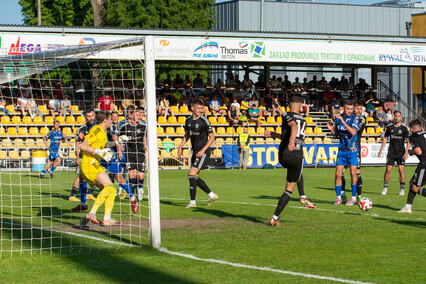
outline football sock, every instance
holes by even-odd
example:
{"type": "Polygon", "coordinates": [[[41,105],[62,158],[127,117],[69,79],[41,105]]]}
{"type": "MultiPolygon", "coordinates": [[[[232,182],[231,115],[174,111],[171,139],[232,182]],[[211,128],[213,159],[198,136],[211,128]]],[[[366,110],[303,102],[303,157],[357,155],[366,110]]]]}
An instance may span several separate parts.
{"type": "Polygon", "coordinates": [[[275,216],[279,216],[284,209],[288,203],[292,194],[292,192],[285,190],[281,197],[280,198],[276,209],[274,214],[275,216]]]}
{"type": "Polygon", "coordinates": [[[208,195],[210,198],[213,198],[216,194],[211,191],[208,195]]]}
{"type": "Polygon", "coordinates": [[[422,188],[420,188],[418,193],[424,197],[426,197],[426,189],[422,188]]]}
{"type": "Polygon", "coordinates": [[[361,196],[362,192],[362,179],[361,174],[357,174],[358,179],[357,184],[357,195],[360,196],[361,196]]]}
{"type": "Polygon", "coordinates": [[[129,194],[129,195],[131,199],[134,195],[134,194],[128,181],[126,179],[126,183],[123,185],[122,186],[127,193],[129,194]]]}
{"type": "Polygon", "coordinates": [[[51,174],[52,173],[54,172],[56,168],[53,166],[52,166],[50,170],[51,174]]]}
{"type": "Polygon", "coordinates": [[[81,204],[84,204],[85,206],[87,199],[86,201],[87,186],[87,182],[85,181],[83,181],[79,183],[79,187],[80,195],[81,204]]]}
{"type": "Polygon", "coordinates": [[[193,199],[195,203],[196,191],[197,185],[197,181],[196,176],[190,175],[188,176],[189,180],[190,188],[189,186],[190,192],[191,202],[193,199]]]}
{"type": "Polygon", "coordinates": [[[303,175],[302,175],[297,183],[298,193],[299,191],[299,196],[302,198],[306,198],[304,191],[304,182],[303,175]]]}
{"type": "Polygon", "coordinates": [[[144,178],[140,179],[138,181],[138,188],[139,188],[143,189],[144,185],[144,178]]]}
{"type": "Polygon", "coordinates": [[[335,188],[337,198],[341,199],[339,198],[341,198],[342,190],[342,185],[336,185],[335,188]]]}
{"type": "Polygon", "coordinates": [[[208,194],[210,194],[211,191],[207,185],[202,179],[198,177],[197,179],[196,177],[196,181],[198,186],[199,187],[205,192],[208,194]]]}
{"type": "Polygon", "coordinates": [[[275,215],[274,214],[272,218],[276,221],[279,220],[279,217],[275,215]]]}
{"type": "Polygon", "coordinates": [[[138,183],[138,179],[136,178],[131,178],[133,179],[129,179],[129,183],[132,185],[130,185],[134,193],[135,191],[136,193],[138,183]]]}
{"type": "Polygon", "coordinates": [[[401,190],[405,190],[405,183],[400,183],[400,188],[401,190]]]}
{"type": "Polygon", "coordinates": [[[114,201],[116,196],[116,190],[112,183],[111,184],[106,186],[109,190],[109,194],[105,201],[105,211],[104,215],[109,216],[110,216],[114,205],[114,201]]]}
{"type": "Polygon", "coordinates": [[[388,185],[389,181],[384,181],[384,188],[388,188],[388,185]]]}
{"type": "Polygon", "coordinates": [[[345,187],[346,183],[344,174],[343,172],[341,178],[342,186],[341,186],[343,193],[345,191],[345,187]]]}
{"type": "Polygon", "coordinates": [[[416,193],[413,191],[411,186],[410,185],[409,192],[407,198],[407,204],[411,205],[413,203],[416,193]]]}
{"type": "Polygon", "coordinates": [[[356,198],[357,190],[358,187],[357,184],[351,184],[352,194],[352,198],[356,198]]]}
{"type": "Polygon", "coordinates": [[[70,197],[72,197],[76,195],[79,189],[78,187],[74,187],[73,185],[71,192],[70,197]]]}
{"type": "Polygon", "coordinates": [[[45,175],[46,171],[44,168],[41,173],[44,175],[45,175]]]}
{"type": "MultiPolygon", "coordinates": [[[[109,190],[110,190],[108,186],[105,186],[103,190],[99,193],[96,199],[94,204],[91,209],[91,212],[96,213],[100,206],[104,203],[106,199],[109,195],[109,190]]],[[[107,214],[106,213],[106,209],[105,211],[105,215],[109,215],[107,214]]]]}

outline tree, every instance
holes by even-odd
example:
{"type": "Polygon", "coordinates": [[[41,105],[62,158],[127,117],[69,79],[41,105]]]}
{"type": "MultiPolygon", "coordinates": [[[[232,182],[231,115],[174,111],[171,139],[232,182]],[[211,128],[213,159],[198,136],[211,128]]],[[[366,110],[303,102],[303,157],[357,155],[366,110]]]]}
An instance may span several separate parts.
{"type": "Polygon", "coordinates": [[[93,10],[94,22],[94,26],[96,27],[101,26],[105,26],[107,18],[106,17],[107,4],[107,0],[90,0],[93,10]]]}

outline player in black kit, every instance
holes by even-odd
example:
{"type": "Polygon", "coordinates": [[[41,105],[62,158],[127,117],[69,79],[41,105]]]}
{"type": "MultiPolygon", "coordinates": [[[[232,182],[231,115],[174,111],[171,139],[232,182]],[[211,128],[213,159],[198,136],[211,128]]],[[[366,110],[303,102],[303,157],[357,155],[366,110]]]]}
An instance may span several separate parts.
{"type": "MultiPolygon", "coordinates": [[[[137,194],[139,200],[142,200],[143,196],[144,173],[145,169],[145,154],[147,150],[146,143],[146,125],[144,121],[142,121],[143,110],[132,105],[127,108],[128,117],[128,121],[121,126],[119,130],[119,140],[126,140],[124,149],[126,165],[129,175],[129,179],[133,192],[137,194]]],[[[122,158],[122,148],[118,146],[118,155],[121,160],[122,158]]]]}
{"type": "Polygon", "coordinates": [[[395,163],[397,163],[400,177],[399,176],[400,184],[400,191],[399,195],[404,195],[406,178],[405,177],[405,171],[404,169],[405,161],[408,157],[408,150],[410,147],[410,143],[408,140],[409,135],[409,131],[406,125],[402,124],[402,115],[400,111],[395,111],[394,116],[394,123],[389,125],[388,126],[382,140],[382,144],[378,155],[380,159],[380,157],[389,137],[390,137],[390,144],[388,150],[387,158],[386,169],[384,176],[384,186],[381,194],[386,195],[390,178],[391,171],[395,163]],[[405,143],[407,140],[407,148],[405,148],[405,143]]]}
{"type": "Polygon", "coordinates": [[[191,167],[188,175],[190,187],[190,202],[185,208],[191,208],[196,207],[195,196],[196,198],[196,190],[197,186],[209,195],[207,206],[211,206],[218,198],[218,196],[210,190],[206,183],[199,177],[199,172],[206,164],[211,155],[210,146],[214,142],[215,138],[210,122],[202,115],[204,111],[204,105],[201,100],[195,99],[192,104],[192,116],[188,117],[185,123],[185,130],[186,132],[182,142],[179,147],[178,152],[178,156],[181,157],[183,147],[189,139],[191,140],[192,150],[191,167]]]}
{"type": "Polygon", "coordinates": [[[268,223],[273,226],[281,226],[279,220],[279,216],[289,202],[291,196],[295,186],[302,175],[303,165],[303,147],[306,124],[305,118],[300,113],[301,105],[304,98],[297,96],[290,97],[290,112],[283,114],[282,131],[282,136],[279,148],[279,161],[282,166],[287,169],[287,176],[286,189],[280,198],[274,214],[268,223]]]}
{"type": "Polygon", "coordinates": [[[412,150],[408,150],[410,155],[416,155],[419,160],[419,163],[413,176],[410,181],[410,185],[406,205],[398,212],[403,213],[412,213],[411,207],[415,197],[416,193],[426,198],[426,189],[422,186],[426,184],[426,131],[422,130],[421,123],[417,118],[409,123],[410,130],[412,134],[408,137],[411,144],[412,150]]]}

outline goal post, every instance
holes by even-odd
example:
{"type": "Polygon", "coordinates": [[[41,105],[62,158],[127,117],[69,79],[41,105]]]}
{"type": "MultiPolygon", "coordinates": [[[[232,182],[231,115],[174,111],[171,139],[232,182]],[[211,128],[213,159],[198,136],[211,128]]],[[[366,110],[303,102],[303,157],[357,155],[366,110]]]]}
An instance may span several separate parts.
{"type": "MultiPolygon", "coordinates": [[[[11,113],[1,116],[0,135],[0,259],[14,255],[50,253],[68,254],[97,252],[102,250],[113,251],[134,246],[150,245],[157,249],[161,243],[157,133],[154,41],[152,36],[126,38],[100,43],[61,47],[54,50],[42,46],[39,52],[20,54],[15,50],[0,49],[0,84],[2,97],[7,103],[6,109],[11,113]],[[146,112],[146,136],[148,151],[146,158],[145,184],[143,199],[139,201],[139,212],[133,213],[128,194],[124,199],[116,198],[112,215],[120,224],[109,228],[87,223],[85,213],[71,213],[70,209],[79,204],[68,201],[76,174],[76,132],[85,123],[83,113],[86,108],[96,107],[100,96],[110,92],[116,102],[122,95],[117,110],[121,120],[125,119],[126,111],[122,102],[128,98],[135,104],[144,105],[146,112]],[[50,180],[48,172],[44,179],[39,179],[39,174],[49,156],[42,137],[52,129],[55,120],[60,121],[60,128],[67,139],[60,144],[61,161],[54,173],[54,178],[50,180]],[[73,98],[72,111],[61,116],[58,110],[53,110],[53,118],[49,105],[49,96],[53,98],[59,93],[73,98]],[[38,100],[37,113],[31,116],[28,109],[21,110],[20,97],[27,93],[26,101],[38,100]]],[[[93,200],[88,200],[89,210],[93,204],[93,200]]],[[[118,192],[119,188],[117,180],[114,185],[118,192]]],[[[98,213],[102,214],[103,208],[98,213]]]]}

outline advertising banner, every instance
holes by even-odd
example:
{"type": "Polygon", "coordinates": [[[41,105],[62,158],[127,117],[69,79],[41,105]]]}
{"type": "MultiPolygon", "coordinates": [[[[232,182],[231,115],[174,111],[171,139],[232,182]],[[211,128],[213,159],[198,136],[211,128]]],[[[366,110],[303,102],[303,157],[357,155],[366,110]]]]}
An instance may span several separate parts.
{"type": "MultiPolygon", "coordinates": [[[[346,64],[381,65],[426,66],[426,45],[401,45],[383,42],[338,41],[291,39],[234,38],[204,37],[188,37],[156,36],[154,39],[156,60],[207,61],[219,61],[268,62],[346,64]]],[[[18,55],[57,49],[65,46],[76,45],[86,45],[131,38],[135,36],[111,35],[72,34],[63,34],[47,33],[43,34],[27,33],[0,33],[0,40],[1,56],[18,55]]],[[[95,56],[101,58],[131,59],[138,60],[143,59],[143,50],[140,45],[101,53],[95,56]]]]}
{"type": "MultiPolygon", "coordinates": [[[[304,154],[304,166],[335,166],[338,152],[338,144],[305,144],[303,148],[304,154]]],[[[278,149],[279,145],[275,144],[273,145],[250,145],[250,155],[248,163],[248,168],[260,168],[269,163],[275,167],[282,167],[279,163],[278,149]]],[[[382,144],[366,144],[361,144],[361,153],[362,165],[371,165],[384,166],[386,163],[386,159],[388,144],[384,148],[381,158],[378,158],[378,153],[382,144]]],[[[239,165],[238,145],[223,145],[222,150],[223,160],[225,167],[238,167],[239,165]]],[[[405,163],[408,165],[415,165],[419,162],[416,156],[410,156],[405,163]]]]}

